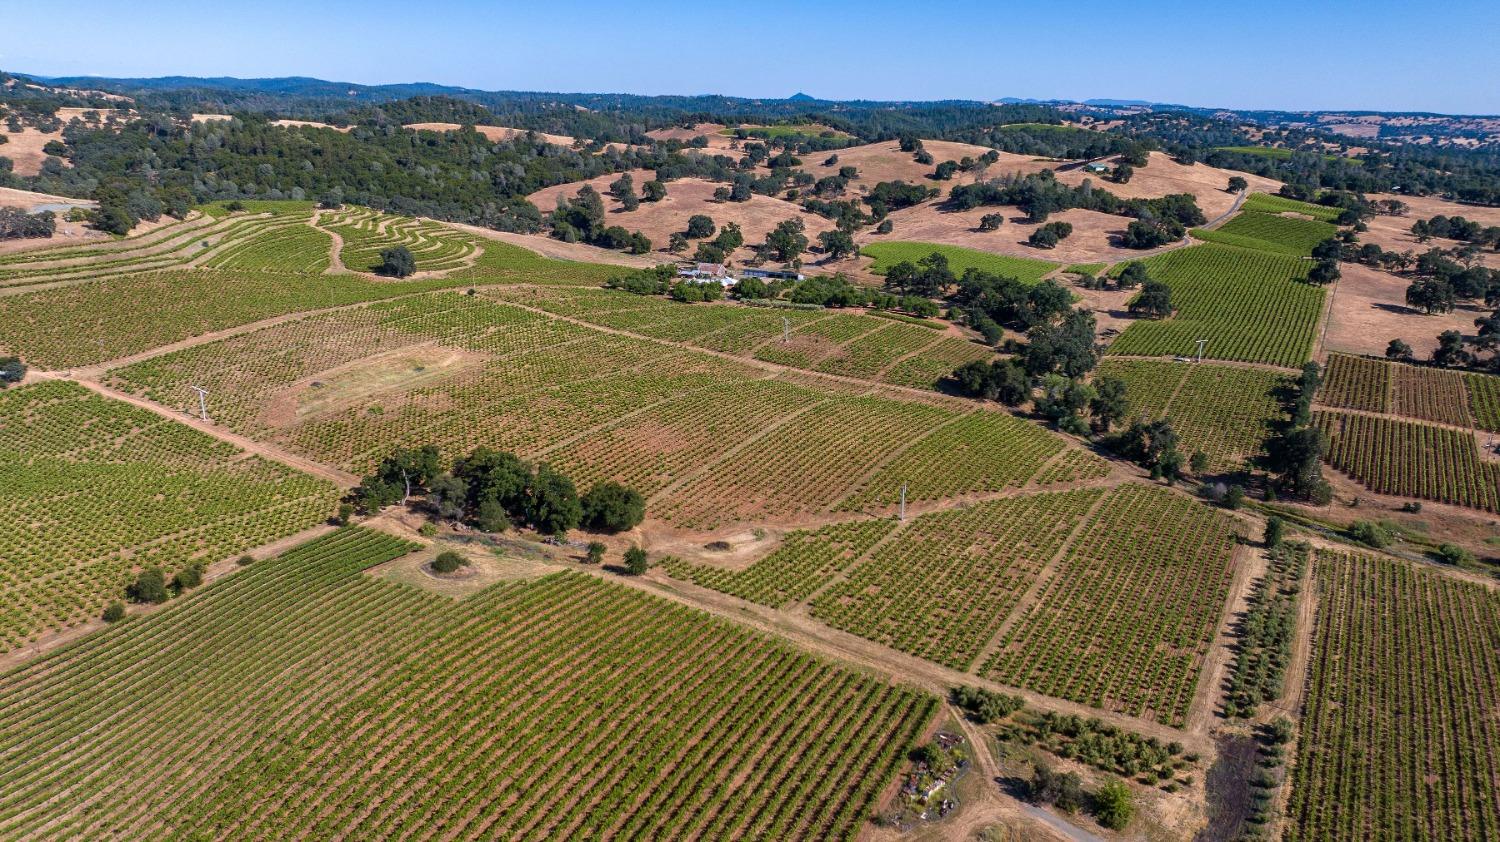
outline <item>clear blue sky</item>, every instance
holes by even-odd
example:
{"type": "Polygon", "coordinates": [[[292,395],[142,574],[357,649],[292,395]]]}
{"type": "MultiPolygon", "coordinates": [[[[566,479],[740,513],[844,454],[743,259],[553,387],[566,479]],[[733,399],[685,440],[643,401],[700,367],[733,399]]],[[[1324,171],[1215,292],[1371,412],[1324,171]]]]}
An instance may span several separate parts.
{"type": "Polygon", "coordinates": [[[1420,110],[1500,114],[1500,1],[1454,0],[1435,7],[1389,0],[1259,0],[1247,3],[1166,2],[951,2],[828,0],[824,2],[610,2],[555,0],[517,2],[263,0],[259,2],[126,2],[0,0],[0,69],[48,75],[306,76],[364,83],[426,81],[485,89],[786,96],[799,90],[830,99],[1120,98],[1240,108],[1420,110]]]}

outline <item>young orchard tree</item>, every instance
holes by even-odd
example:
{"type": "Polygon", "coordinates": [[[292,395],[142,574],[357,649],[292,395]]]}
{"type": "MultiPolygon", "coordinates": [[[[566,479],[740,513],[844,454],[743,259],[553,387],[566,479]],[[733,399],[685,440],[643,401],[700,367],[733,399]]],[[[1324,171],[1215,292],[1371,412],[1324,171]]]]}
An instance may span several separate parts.
{"type": "Polygon", "coordinates": [[[633,545],[624,553],[625,570],[631,575],[642,575],[647,572],[649,565],[646,551],[639,547],[633,545]]]}

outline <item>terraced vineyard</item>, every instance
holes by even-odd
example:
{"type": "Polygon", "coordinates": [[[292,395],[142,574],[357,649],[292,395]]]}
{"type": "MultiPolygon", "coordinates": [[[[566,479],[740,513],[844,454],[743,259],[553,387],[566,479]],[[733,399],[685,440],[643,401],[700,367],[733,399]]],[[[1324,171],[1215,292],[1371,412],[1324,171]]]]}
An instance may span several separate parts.
{"type": "Polygon", "coordinates": [[[1329,410],[1315,413],[1316,423],[1329,437],[1328,463],[1377,493],[1432,500],[1500,513],[1500,464],[1483,459],[1472,433],[1428,424],[1329,410]]]}
{"type": "Polygon", "coordinates": [[[1500,696],[1500,598],[1494,590],[1404,562],[1362,553],[1318,551],[1314,567],[1318,608],[1286,830],[1287,840],[1364,839],[1488,840],[1500,836],[1500,805],[1495,782],[1500,779],[1500,724],[1493,705],[1500,696]]]}
{"type": "Polygon", "coordinates": [[[1099,491],[1089,490],[1001,499],[958,510],[944,511],[917,517],[842,581],[819,596],[812,606],[813,616],[835,627],[960,670],[968,670],[1023,595],[1100,495],[1099,491]]]}
{"type": "Polygon", "coordinates": [[[929,696],[823,662],[764,636],[665,600],[574,572],[501,583],[461,601],[360,574],[364,568],[402,555],[410,545],[380,533],[349,529],[247,569],[145,619],[133,621],[0,676],[0,835],[9,838],[198,838],[226,833],[249,838],[288,838],[301,832],[350,838],[704,838],[853,839],[938,702],[929,696]]]}
{"type": "Polygon", "coordinates": [[[312,264],[320,255],[309,253],[309,234],[322,237],[321,268],[326,266],[331,241],[307,228],[308,206],[291,203],[275,212],[233,215],[218,219],[206,214],[185,222],[169,223],[139,236],[101,244],[59,248],[0,255],[0,288],[81,282],[144,272],[156,272],[198,265],[214,265],[289,273],[312,264]],[[275,254],[290,261],[286,263],[244,261],[245,256],[275,254]],[[282,243],[293,241],[299,244],[295,251],[282,243]],[[243,258],[237,263],[230,259],[236,254],[243,258]]]}
{"type": "Polygon", "coordinates": [[[947,257],[950,270],[959,277],[970,267],[1002,276],[1013,277],[1026,283],[1036,283],[1059,266],[1046,261],[997,254],[953,245],[908,241],[875,242],[864,246],[860,253],[875,260],[870,271],[882,275],[889,267],[901,262],[916,263],[935,252],[947,257]]]}
{"type": "Polygon", "coordinates": [[[1244,466],[1246,458],[1262,451],[1273,422],[1285,417],[1277,391],[1289,383],[1289,377],[1272,371],[1208,364],[1188,364],[1164,361],[1104,359],[1098,374],[1118,377],[1126,382],[1132,417],[1152,420],[1166,417],[1180,437],[1180,449],[1187,454],[1201,451],[1209,457],[1212,471],[1233,470],[1244,466]]]}
{"type": "Polygon", "coordinates": [[[420,272],[440,272],[468,265],[480,247],[473,239],[439,223],[387,215],[365,208],[350,207],[339,211],[326,211],[319,214],[318,225],[342,238],[340,260],[347,269],[358,272],[374,272],[381,263],[381,251],[398,246],[405,246],[411,253],[420,272]]]}
{"type": "Polygon", "coordinates": [[[1245,210],[1217,229],[1194,229],[1193,236],[1197,239],[1250,249],[1301,257],[1310,256],[1315,245],[1336,235],[1338,228],[1330,223],[1317,220],[1283,216],[1270,212],[1245,210]]]}
{"type": "Polygon", "coordinates": [[[1161,320],[1140,320],[1132,323],[1108,348],[1110,354],[1145,356],[1193,355],[1197,339],[1207,339],[1205,358],[1268,363],[1290,368],[1298,367],[1310,357],[1323,304],[1324,289],[1301,282],[1312,264],[1293,257],[1211,243],[1168,252],[1144,260],[1152,277],[1170,286],[1175,315],[1161,320]]]}
{"type": "Polygon", "coordinates": [[[1196,502],[1158,489],[1130,484],[1111,491],[1035,598],[1005,635],[982,672],[997,681],[1097,707],[1149,718],[1177,727],[1184,723],[1207,650],[1224,612],[1233,574],[1237,526],[1233,520],[1196,502]]]}
{"type": "Polygon", "coordinates": [[[42,633],[95,618],[108,601],[119,599],[134,570],[158,565],[169,575],[192,561],[211,563],[313,526],[331,515],[340,492],[329,484],[245,453],[192,429],[69,383],[46,382],[0,392],[0,467],[6,493],[0,501],[0,559],[4,559],[4,577],[0,584],[0,651],[10,649],[42,633]]]}

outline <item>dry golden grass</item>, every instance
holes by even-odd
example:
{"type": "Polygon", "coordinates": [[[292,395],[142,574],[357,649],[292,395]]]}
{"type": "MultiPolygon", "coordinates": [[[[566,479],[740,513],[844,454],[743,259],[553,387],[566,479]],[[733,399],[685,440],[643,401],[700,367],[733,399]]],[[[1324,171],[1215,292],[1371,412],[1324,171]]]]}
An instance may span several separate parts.
{"type": "MultiPolygon", "coordinates": [[[[664,259],[672,258],[665,251],[670,234],[685,230],[689,218],[696,214],[708,215],[720,228],[730,222],[740,224],[747,245],[736,251],[732,259],[743,262],[752,256],[751,246],[761,243],[774,226],[787,219],[800,218],[806,227],[805,235],[815,243],[818,233],[835,227],[828,220],[807,212],[792,202],[756,194],[745,202],[715,202],[712,198],[715,189],[726,185],[692,178],[676,180],[667,184],[668,196],[660,202],[642,203],[635,212],[623,212],[619,202],[609,195],[607,187],[620,176],[613,173],[587,181],[604,196],[608,224],[622,226],[632,231],[640,231],[652,241],[655,256],[664,259]]],[[[584,181],[546,188],[527,197],[545,214],[556,208],[559,197],[570,198],[576,194],[584,181]]],[[[654,171],[637,169],[631,173],[638,194],[643,183],[654,178],[654,171]]]]}

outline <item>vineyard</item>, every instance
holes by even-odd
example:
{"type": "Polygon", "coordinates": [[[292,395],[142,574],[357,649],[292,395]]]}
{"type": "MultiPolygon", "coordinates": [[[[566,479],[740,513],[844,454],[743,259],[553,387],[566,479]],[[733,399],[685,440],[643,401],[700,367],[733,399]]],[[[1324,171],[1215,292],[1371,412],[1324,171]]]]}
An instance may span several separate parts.
{"type": "Polygon", "coordinates": [[[819,660],[766,637],[677,604],[575,572],[497,584],[461,602],[359,572],[403,553],[410,545],[379,533],[349,528],[236,574],[144,619],[132,621],[0,676],[0,837],[24,839],[100,838],[315,837],[444,839],[691,838],[854,839],[938,700],[819,660]]]}
{"type": "Polygon", "coordinates": [[[407,248],[412,253],[418,272],[440,272],[463,267],[471,263],[479,247],[473,239],[439,223],[386,215],[369,209],[351,207],[338,211],[324,211],[319,214],[317,225],[341,237],[340,260],[347,269],[358,272],[375,272],[382,262],[381,251],[399,246],[407,248]]]}
{"type": "Polygon", "coordinates": [[[1500,432],[1500,377],[1333,354],[1329,359],[1325,383],[1318,393],[1319,402],[1334,407],[1394,414],[1420,420],[1500,432]]]}
{"type": "Polygon", "coordinates": [[[1203,452],[1209,457],[1211,470],[1233,470],[1243,466],[1245,458],[1262,451],[1272,423],[1286,416],[1277,393],[1290,382],[1286,376],[1267,370],[1207,364],[1197,365],[1163,361],[1107,359],[1099,366],[1099,374],[1117,377],[1126,382],[1132,417],[1149,420],[1166,417],[1180,437],[1180,449],[1185,453],[1203,452]]]}
{"type": "MultiPolygon", "coordinates": [[[[913,444],[880,469],[838,507],[850,511],[890,507],[899,501],[902,486],[906,485],[908,502],[928,501],[1003,490],[1008,487],[1018,487],[1035,480],[1040,468],[1065,448],[1061,439],[1050,436],[1036,426],[999,412],[978,411],[942,425],[913,444]]],[[[1103,477],[1108,471],[1107,461],[1081,450],[1067,449],[1068,454],[1078,454],[1078,462],[1069,464],[1073,471],[1049,481],[1063,482],[1103,477]]]]}
{"type": "Polygon", "coordinates": [[[1310,256],[1315,245],[1336,235],[1338,229],[1332,224],[1314,219],[1302,219],[1253,210],[1245,210],[1217,229],[1193,229],[1193,236],[1198,239],[1238,247],[1298,257],[1310,256]]]}
{"type": "Polygon", "coordinates": [[[1316,423],[1329,437],[1328,463],[1376,493],[1426,499],[1500,513],[1500,464],[1483,459],[1472,433],[1433,425],[1346,412],[1320,411],[1314,414],[1316,423]]]}
{"type": "Polygon", "coordinates": [[[46,382],[0,393],[0,438],[6,493],[0,504],[0,556],[6,573],[0,585],[0,649],[9,650],[42,633],[96,618],[107,602],[120,598],[135,569],[159,565],[168,575],[192,561],[215,562],[320,523],[332,513],[339,492],[330,485],[252,456],[182,425],[67,383],[46,382]]]}
{"type": "Polygon", "coordinates": [[[609,328],[790,367],[917,388],[934,388],[940,380],[966,362],[993,359],[992,348],[935,330],[931,326],[861,314],[835,312],[756,308],[732,304],[685,304],[654,296],[639,296],[611,290],[510,287],[486,291],[492,297],[609,328]]]}
{"type": "Polygon", "coordinates": [[[895,520],[881,519],[835,524],[815,530],[789,533],[776,551],[740,571],[702,564],[692,564],[673,557],[663,561],[662,567],[671,576],[744,599],[777,608],[804,601],[859,559],[868,549],[895,529],[895,520]]]}
{"type": "Polygon", "coordinates": [[[1272,214],[1292,213],[1301,215],[1325,223],[1334,223],[1342,212],[1341,208],[1305,202],[1269,193],[1251,193],[1243,204],[1244,211],[1272,214]]]}
{"type": "Polygon", "coordinates": [[[1310,357],[1324,300],[1324,289],[1301,282],[1312,264],[1297,258],[1210,243],[1165,253],[1144,260],[1151,277],[1165,282],[1171,289],[1174,315],[1163,320],[1135,320],[1108,348],[1110,354],[1145,356],[1193,355],[1197,339],[1207,339],[1205,358],[1268,363],[1290,368],[1299,366],[1310,357]]]}
{"type": "Polygon", "coordinates": [[[1036,604],[1025,607],[982,672],[997,681],[1089,705],[1182,726],[1207,652],[1223,613],[1234,572],[1235,521],[1186,498],[1148,487],[1127,484],[1110,493],[1039,592],[1036,604]]]}
{"type": "Polygon", "coordinates": [[[96,245],[65,247],[0,256],[0,287],[20,287],[43,284],[77,283],[102,278],[204,265],[218,265],[284,272],[321,261],[316,271],[326,268],[331,240],[307,227],[307,206],[303,204],[263,213],[230,216],[218,220],[206,214],[184,222],[169,223],[137,237],[96,245]],[[248,265],[232,263],[232,256],[258,252],[278,254],[290,262],[290,266],[264,261],[248,265]],[[322,255],[308,255],[309,234],[321,240],[322,255]],[[282,241],[300,243],[299,249],[289,250],[282,241]]]}
{"type": "Polygon", "coordinates": [[[864,246],[860,253],[875,260],[870,269],[877,274],[882,274],[890,267],[901,262],[915,263],[936,252],[947,258],[949,269],[960,277],[969,267],[1001,276],[1012,277],[1027,283],[1035,283],[1057,268],[1057,264],[1035,259],[1008,256],[952,245],[906,241],[872,243],[864,246]]]}
{"type": "Polygon", "coordinates": [[[1318,608],[1286,833],[1287,840],[1346,839],[1492,840],[1500,836],[1500,802],[1495,798],[1500,772],[1500,722],[1493,707],[1500,696],[1500,599],[1494,590],[1399,561],[1365,554],[1319,551],[1314,566],[1318,608]]]}
{"type": "Polygon", "coordinates": [[[812,605],[813,616],[833,626],[959,670],[968,670],[1020,599],[1100,496],[1098,491],[1088,490],[1003,499],[917,517],[848,576],[818,597],[812,605]]]}

